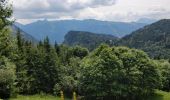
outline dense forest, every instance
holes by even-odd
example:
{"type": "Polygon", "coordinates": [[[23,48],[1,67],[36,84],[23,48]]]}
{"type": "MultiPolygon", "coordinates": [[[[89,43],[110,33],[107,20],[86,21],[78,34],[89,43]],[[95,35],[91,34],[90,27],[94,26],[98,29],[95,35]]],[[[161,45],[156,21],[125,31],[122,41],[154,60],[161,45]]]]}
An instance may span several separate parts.
{"type": "Polygon", "coordinates": [[[90,51],[95,49],[96,48],[101,44],[104,43],[110,45],[112,45],[118,41],[118,38],[112,35],[100,34],[93,33],[89,32],[79,31],[69,31],[65,36],[65,38],[63,44],[70,46],[74,46],[78,45],[89,49],[90,51]]]}
{"type": "Polygon", "coordinates": [[[158,89],[166,91],[170,91],[170,65],[169,60],[160,59],[155,60],[149,57],[144,51],[120,46],[119,47],[103,44],[99,46],[92,51],[90,51],[86,48],[78,46],[69,47],[65,45],[56,43],[52,46],[48,37],[36,44],[23,38],[20,31],[18,31],[15,37],[10,34],[11,33],[9,27],[12,23],[9,19],[12,15],[12,11],[11,6],[8,5],[6,0],[2,0],[0,3],[0,98],[4,99],[17,96],[17,94],[25,95],[42,94],[42,93],[54,95],[59,95],[61,89],[67,97],[71,96],[73,91],[75,91],[81,99],[90,100],[114,100],[123,100],[121,99],[130,100],[138,100],[147,98],[150,95],[154,94],[156,89],[158,89]]]}
{"type": "Polygon", "coordinates": [[[151,57],[157,59],[169,59],[170,57],[170,27],[169,29],[170,24],[170,20],[168,19],[163,19],[159,21],[147,26],[136,31],[131,34],[124,37],[117,42],[118,45],[122,45],[127,46],[133,48],[141,49],[148,53],[150,56],[151,57]]]}

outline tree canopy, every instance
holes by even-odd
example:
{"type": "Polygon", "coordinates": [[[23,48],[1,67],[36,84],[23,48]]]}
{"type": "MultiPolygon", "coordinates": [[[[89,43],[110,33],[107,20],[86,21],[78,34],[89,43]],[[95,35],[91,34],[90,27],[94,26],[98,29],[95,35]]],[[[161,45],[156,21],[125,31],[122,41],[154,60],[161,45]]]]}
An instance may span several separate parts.
{"type": "Polygon", "coordinates": [[[81,65],[82,73],[81,78],[80,76],[80,81],[84,95],[89,99],[88,97],[101,98],[110,99],[107,97],[114,98],[121,98],[134,99],[140,96],[144,96],[148,95],[153,92],[154,89],[158,88],[161,84],[161,76],[159,71],[157,67],[158,67],[157,63],[156,63],[152,60],[143,52],[139,50],[131,49],[124,47],[110,47],[103,45],[102,45],[93,52],[83,60],[81,65]]]}

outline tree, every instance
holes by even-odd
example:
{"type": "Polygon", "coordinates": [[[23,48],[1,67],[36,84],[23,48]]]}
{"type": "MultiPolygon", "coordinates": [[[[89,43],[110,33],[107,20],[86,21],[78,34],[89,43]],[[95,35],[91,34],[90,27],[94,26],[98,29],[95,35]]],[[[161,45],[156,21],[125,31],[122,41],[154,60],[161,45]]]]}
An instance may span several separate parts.
{"type": "Polygon", "coordinates": [[[25,40],[22,38],[21,34],[19,29],[18,28],[17,35],[17,45],[20,52],[24,52],[23,51],[24,48],[23,48],[25,40]]]}
{"type": "Polygon", "coordinates": [[[14,60],[16,55],[14,51],[15,51],[16,47],[16,45],[14,45],[14,42],[11,36],[10,37],[10,32],[8,26],[11,22],[7,19],[11,17],[12,13],[11,5],[10,7],[8,1],[9,0],[1,0],[0,3],[0,98],[8,98],[13,95],[15,91],[14,90],[14,85],[16,77],[15,74],[15,64],[10,61],[12,61],[14,60]]]}
{"type": "Polygon", "coordinates": [[[9,28],[6,26],[10,25],[11,22],[6,18],[10,18],[12,14],[12,11],[11,6],[9,6],[8,0],[1,0],[0,3],[0,55],[6,56],[7,57],[12,56],[11,51],[13,50],[12,47],[13,49],[12,45],[13,47],[12,43],[13,43],[10,33],[9,28]]]}
{"type": "Polygon", "coordinates": [[[84,93],[85,97],[88,97],[85,99],[92,99],[96,98],[103,99],[107,99],[107,100],[115,98],[116,99],[136,99],[140,97],[141,96],[146,96],[153,92],[153,90],[159,87],[161,83],[160,84],[161,81],[160,74],[158,70],[158,66],[155,62],[148,58],[148,56],[143,52],[139,50],[131,49],[124,47],[111,47],[104,45],[102,45],[94,51],[93,52],[89,54],[89,56],[84,58],[81,64],[81,69],[80,84],[82,87],[82,93],[84,93]]]}
{"type": "Polygon", "coordinates": [[[9,29],[2,29],[4,30],[0,30],[0,55],[7,56],[5,57],[10,57],[11,59],[13,48],[13,43],[11,42],[13,42],[11,37],[9,33],[9,29]]]}
{"type": "Polygon", "coordinates": [[[60,78],[60,82],[59,83],[60,87],[60,91],[61,89],[66,92],[65,93],[65,94],[70,97],[73,96],[71,95],[73,91],[77,91],[77,93],[80,88],[78,85],[79,82],[80,72],[81,74],[80,69],[80,65],[79,67],[81,60],[79,57],[72,57],[70,58],[69,59],[69,64],[61,67],[60,76],[61,74],[60,78]]]}
{"type": "Polygon", "coordinates": [[[55,42],[54,47],[56,51],[57,54],[61,53],[60,52],[60,48],[58,44],[56,43],[58,42],[55,42]]]}
{"type": "Polygon", "coordinates": [[[88,49],[78,46],[74,46],[76,47],[73,47],[72,51],[73,55],[74,56],[78,57],[82,59],[83,57],[87,56],[89,52],[88,49]]]}
{"type": "Polygon", "coordinates": [[[161,72],[162,76],[163,87],[161,89],[165,91],[168,91],[169,93],[170,89],[170,63],[166,60],[160,60],[156,62],[159,64],[159,68],[161,72]]]}
{"type": "Polygon", "coordinates": [[[47,38],[43,41],[45,42],[40,42],[39,45],[35,46],[31,44],[28,42],[26,42],[24,46],[25,50],[25,63],[23,67],[24,69],[20,72],[24,73],[20,75],[24,75],[22,76],[22,80],[18,85],[20,89],[20,93],[25,94],[34,94],[42,92],[47,93],[53,93],[53,89],[55,84],[59,82],[59,74],[60,68],[58,56],[56,52],[54,47],[52,47],[49,43],[49,39],[47,38]]]}
{"type": "Polygon", "coordinates": [[[8,1],[10,0],[1,0],[0,3],[0,30],[2,30],[7,26],[11,24],[11,20],[10,22],[7,18],[10,18],[12,16],[12,12],[13,12],[12,8],[9,4],[8,1]]]}
{"type": "Polygon", "coordinates": [[[50,52],[51,44],[50,46],[49,38],[47,36],[44,40],[44,44],[43,45],[46,52],[50,52]]]}
{"type": "Polygon", "coordinates": [[[16,91],[15,90],[14,84],[15,82],[16,77],[15,74],[16,74],[15,71],[15,64],[11,62],[10,61],[9,59],[3,56],[0,56],[0,98],[4,99],[8,98],[13,95],[14,95],[16,91]]]}

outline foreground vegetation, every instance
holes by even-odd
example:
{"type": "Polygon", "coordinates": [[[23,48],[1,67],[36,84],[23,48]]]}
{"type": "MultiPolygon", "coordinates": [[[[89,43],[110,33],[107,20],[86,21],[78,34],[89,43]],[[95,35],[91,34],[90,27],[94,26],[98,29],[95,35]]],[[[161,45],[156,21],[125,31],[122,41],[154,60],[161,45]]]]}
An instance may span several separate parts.
{"type": "Polygon", "coordinates": [[[12,100],[60,100],[60,98],[58,97],[53,96],[49,95],[37,95],[27,96],[23,96],[19,95],[19,96],[16,97],[18,98],[9,99],[12,100]]]}
{"type": "MultiPolygon", "coordinates": [[[[140,50],[135,49],[131,49],[127,47],[111,47],[107,45],[102,45],[97,48],[91,52],[88,51],[88,49],[77,46],[73,47],[69,47],[64,45],[58,45],[56,42],[55,45],[51,45],[49,41],[48,37],[42,41],[37,44],[24,40],[21,35],[19,30],[16,37],[12,37],[7,26],[11,25],[7,19],[11,16],[12,12],[11,8],[6,4],[6,0],[2,0],[0,3],[0,66],[0,98],[4,99],[17,96],[17,94],[22,95],[34,95],[36,96],[20,96],[16,99],[23,98],[34,99],[47,98],[53,100],[54,96],[42,96],[36,95],[41,93],[46,94],[55,95],[59,95],[59,93],[62,89],[64,91],[64,95],[71,98],[74,91],[81,96],[86,100],[96,100],[94,99],[103,100],[113,100],[111,99],[120,100],[124,99],[127,100],[138,100],[149,97],[154,94],[156,94],[155,89],[159,90],[170,91],[170,64],[168,60],[156,60],[152,59],[144,52],[140,50]]],[[[167,93],[158,91],[157,93],[165,95],[166,98],[169,98],[167,93]]]]}
{"type": "MultiPolygon", "coordinates": [[[[16,97],[18,98],[9,99],[12,100],[59,100],[62,98],[58,97],[57,97],[49,95],[37,95],[27,96],[23,96],[19,95],[19,96],[16,97]]],[[[170,93],[169,92],[159,91],[157,90],[155,94],[150,96],[150,97],[143,99],[144,100],[170,100],[170,93]]],[[[70,99],[65,99],[68,100],[70,99]]]]}
{"type": "Polygon", "coordinates": [[[155,91],[157,92],[153,95],[147,98],[146,100],[170,100],[170,92],[160,91],[155,91]]]}

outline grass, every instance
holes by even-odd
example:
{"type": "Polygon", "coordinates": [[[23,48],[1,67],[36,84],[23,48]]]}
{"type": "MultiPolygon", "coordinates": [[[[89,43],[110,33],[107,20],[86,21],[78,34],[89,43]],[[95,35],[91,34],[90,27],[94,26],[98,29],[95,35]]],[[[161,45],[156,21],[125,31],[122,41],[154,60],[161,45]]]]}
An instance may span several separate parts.
{"type": "MultiPolygon", "coordinates": [[[[18,95],[17,98],[9,99],[12,100],[61,100],[60,97],[57,97],[49,95],[42,95],[44,96],[38,95],[26,96],[18,95]]],[[[68,100],[67,98],[66,100],[68,100]]]]}
{"type": "MultiPolygon", "coordinates": [[[[57,97],[49,95],[37,95],[27,96],[23,96],[19,95],[17,98],[11,99],[9,100],[61,100],[60,97],[57,97]]],[[[158,91],[160,90],[156,91],[156,94],[152,96],[151,96],[147,99],[145,100],[170,100],[170,92],[158,91]]],[[[64,100],[68,100],[70,99],[66,99],[64,100]]]]}
{"type": "Polygon", "coordinates": [[[166,92],[158,90],[157,90],[155,95],[152,96],[147,99],[148,100],[170,100],[170,92],[166,92]]]}

